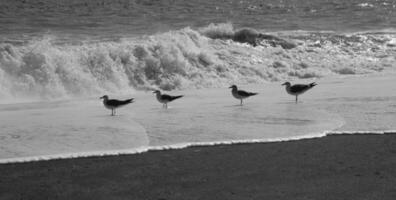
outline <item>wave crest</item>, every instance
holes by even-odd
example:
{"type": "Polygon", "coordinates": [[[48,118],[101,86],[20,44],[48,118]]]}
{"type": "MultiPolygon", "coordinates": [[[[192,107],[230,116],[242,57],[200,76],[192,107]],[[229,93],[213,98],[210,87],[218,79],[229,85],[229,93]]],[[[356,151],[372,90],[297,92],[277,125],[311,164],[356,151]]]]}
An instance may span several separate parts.
{"type": "Polygon", "coordinates": [[[118,41],[88,42],[77,45],[56,43],[54,37],[45,37],[39,40],[33,40],[29,43],[20,45],[5,43],[0,44],[0,94],[2,99],[13,98],[48,98],[46,99],[86,96],[108,93],[124,94],[133,92],[134,89],[151,89],[158,88],[166,90],[191,88],[220,87],[233,83],[241,84],[256,83],[262,83],[268,81],[280,81],[299,78],[316,78],[330,75],[359,74],[378,72],[395,69],[396,33],[366,33],[344,34],[296,31],[267,34],[251,29],[250,33],[256,34],[262,34],[272,38],[258,43],[256,47],[236,40],[235,35],[239,30],[234,30],[231,24],[212,24],[196,31],[190,28],[138,38],[125,38],[118,41]],[[297,45],[289,50],[280,45],[273,45],[272,41],[289,41],[297,45]]]}

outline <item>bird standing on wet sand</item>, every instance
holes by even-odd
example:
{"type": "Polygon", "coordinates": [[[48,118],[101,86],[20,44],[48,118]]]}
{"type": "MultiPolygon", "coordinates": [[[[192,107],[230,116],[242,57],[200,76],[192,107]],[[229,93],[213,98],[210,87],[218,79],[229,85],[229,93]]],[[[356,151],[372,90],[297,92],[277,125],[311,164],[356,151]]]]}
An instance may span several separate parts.
{"type": "Polygon", "coordinates": [[[240,99],[240,104],[242,107],[243,103],[243,99],[247,98],[251,96],[257,95],[258,93],[247,92],[242,90],[238,90],[237,86],[235,85],[233,85],[228,88],[232,88],[232,94],[236,99],[240,99]]]}
{"type": "Polygon", "coordinates": [[[103,103],[106,108],[112,110],[111,115],[114,116],[116,112],[116,108],[117,108],[121,107],[130,103],[133,103],[134,98],[124,100],[110,99],[109,99],[107,95],[103,95],[105,96],[100,97],[100,99],[103,99],[103,103]]]}
{"type": "Polygon", "coordinates": [[[318,84],[314,83],[316,82],[313,82],[309,84],[299,84],[291,85],[291,83],[289,82],[284,82],[286,83],[281,84],[286,86],[286,90],[288,94],[293,95],[296,97],[295,101],[297,104],[298,100],[298,95],[300,95],[304,93],[318,84]]]}
{"type": "Polygon", "coordinates": [[[165,94],[161,94],[161,91],[157,90],[156,90],[152,93],[156,93],[156,97],[159,102],[163,104],[163,107],[168,108],[167,103],[179,98],[183,97],[183,95],[173,96],[165,94]]]}

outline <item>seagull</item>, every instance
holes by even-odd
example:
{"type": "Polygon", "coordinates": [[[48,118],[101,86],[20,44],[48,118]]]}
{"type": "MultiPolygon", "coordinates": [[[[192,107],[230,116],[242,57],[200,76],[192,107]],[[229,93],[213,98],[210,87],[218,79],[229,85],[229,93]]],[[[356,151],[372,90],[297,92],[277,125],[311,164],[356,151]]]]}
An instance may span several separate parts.
{"type": "Polygon", "coordinates": [[[232,94],[236,99],[240,99],[240,104],[242,107],[243,103],[243,99],[247,98],[251,96],[257,95],[258,93],[247,92],[242,90],[238,90],[237,86],[235,85],[233,85],[228,88],[232,88],[232,94]]]}
{"type": "Polygon", "coordinates": [[[133,103],[134,98],[123,100],[111,99],[106,95],[103,96],[99,98],[102,99],[103,99],[103,103],[104,105],[107,109],[111,109],[111,115],[114,116],[116,112],[115,113],[116,108],[117,108],[121,107],[130,103],[133,103]]]}
{"type": "Polygon", "coordinates": [[[183,97],[183,95],[173,96],[165,94],[161,94],[161,91],[157,90],[156,90],[152,93],[156,93],[156,97],[159,102],[163,104],[163,107],[168,108],[167,103],[179,98],[183,97]]]}
{"type": "Polygon", "coordinates": [[[286,83],[281,84],[286,86],[286,90],[288,94],[293,95],[296,97],[295,101],[298,102],[298,95],[300,95],[304,93],[318,84],[314,83],[316,82],[313,82],[309,84],[299,84],[291,85],[291,83],[289,82],[284,82],[286,83]]]}

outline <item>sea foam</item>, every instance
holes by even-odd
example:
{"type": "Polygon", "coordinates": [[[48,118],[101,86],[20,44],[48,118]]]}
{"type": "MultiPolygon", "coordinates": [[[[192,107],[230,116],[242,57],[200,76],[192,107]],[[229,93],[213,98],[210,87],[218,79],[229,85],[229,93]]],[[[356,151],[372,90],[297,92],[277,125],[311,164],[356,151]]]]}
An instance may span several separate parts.
{"type": "Polygon", "coordinates": [[[104,151],[94,151],[88,152],[70,153],[50,155],[35,156],[14,158],[0,159],[0,164],[15,163],[21,163],[43,161],[62,159],[82,158],[93,157],[116,156],[129,155],[145,153],[152,151],[156,151],[173,150],[182,149],[192,147],[203,147],[223,145],[246,144],[264,143],[283,142],[300,140],[305,139],[315,139],[333,135],[346,135],[369,134],[383,135],[386,134],[395,134],[396,130],[389,130],[387,131],[362,131],[336,132],[328,131],[322,133],[316,134],[311,134],[298,137],[283,138],[265,139],[239,140],[206,142],[187,143],[173,144],[175,145],[159,146],[145,147],[130,149],[124,149],[104,151]]]}
{"type": "Polygon", "coordinates": [[[311,32],[299,31],[268,33],[261,31],[255,31],[277,39],[295,44],[294,48],[284,49],[272,40],[259,40],[257,47],[233,40],[231,36],[236,34],[240,29],[235,30],[231,24],[213,24],[197,30],[189,28],[135,38],[125,38],[115,41],[88,41],[77,44],[61,43],[57,41],[55,36],[48,36],[20,44],[4,42],[0,45],[0,92],[1,100],[17,98],[59,99],[95,95],[99,93],[118,94],[124,94],[131,93],[136,90],[159,88],[166,90],[194,88],[222,87],[231,83],[243,84],[287,80],[324,77],[328,76],[376,73],[395,69],[396,36],[395,32],[355,33],[311,32]]]}

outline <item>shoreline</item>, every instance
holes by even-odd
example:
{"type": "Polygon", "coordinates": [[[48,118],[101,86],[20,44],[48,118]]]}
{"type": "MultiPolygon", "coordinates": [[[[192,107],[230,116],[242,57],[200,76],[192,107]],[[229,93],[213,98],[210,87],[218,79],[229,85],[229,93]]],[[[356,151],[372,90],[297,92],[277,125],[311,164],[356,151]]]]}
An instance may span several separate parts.
{"type": "MultiPolygon", "coordinates": [[[[173,145],[155,146],[141,147],[129,149],[120,149],[101,151],[78,152],[74,153],[54,154],[23,157],[9,158],[0,159],[0,165],[7,164],[11,164],[37,162],[57,160],[77,159],[82,158],[102,157],[113,156],[118,156],[142,154],[154,151],[183,150],[182,149],[197,147],[206,147],[226,145],[249,144],[272,143],[280,142],[295,141],[307,139],[312,139],[325,137],[330,135],[326,132],[319,134],[309,134],[301,136],[292,137],[284,138],[262,139],[231,140],[220,141],[206,142],[198,142],[171,144],[173,145]]],[[[378,133],[373,133],[374,134],[387,134],[388,132],[392,133],[396,131],[383,131],[378,133]]],[[[364,132],[364,134],[369,133],[373,132],[364,132]]]]}
{"type": "Polygon", "coordinates": [[[396,130],[387,130],[383,131],[326,131],[320,134],[309,134],[301,136],[292,137],[284,138],[262,139],[233,140],[220,141],[206,142],[182,143],[163,146],[157,146],[141,147],[129,149],[119,149],[102,151],[98,151],[80,152],[59,154],[41,155],[24,157],[6,158],[0,158],[0,165],[7,164],[36,162],[56,160],[73,159],[84,158],[99,157],[114,156],[133,155],[145,153],[153,151],[157,151],[178,150],[187,148],[200,147],[206,147],[226,145],[247,144],[273,143],[280,142],[296,141],[300,140],[309,139],[316,139],[325,137],[333,135],[349,135],[372,134],[380,135],[387,134],[392,134],[396,133],[396,130]]]}
{"type": "Polygon", "coordinates": [[[164,199],[366,199],[394,199],[396,195],[394,188],[396,182],[396,133],[381,134],[329,135],[325,137],[278,142],[239,144],[208,146],[195,146],[181,149],[161,150],[153,150],[140,154],[63,159],[24,163],[0,164],[0,199],[164,199]]]}

